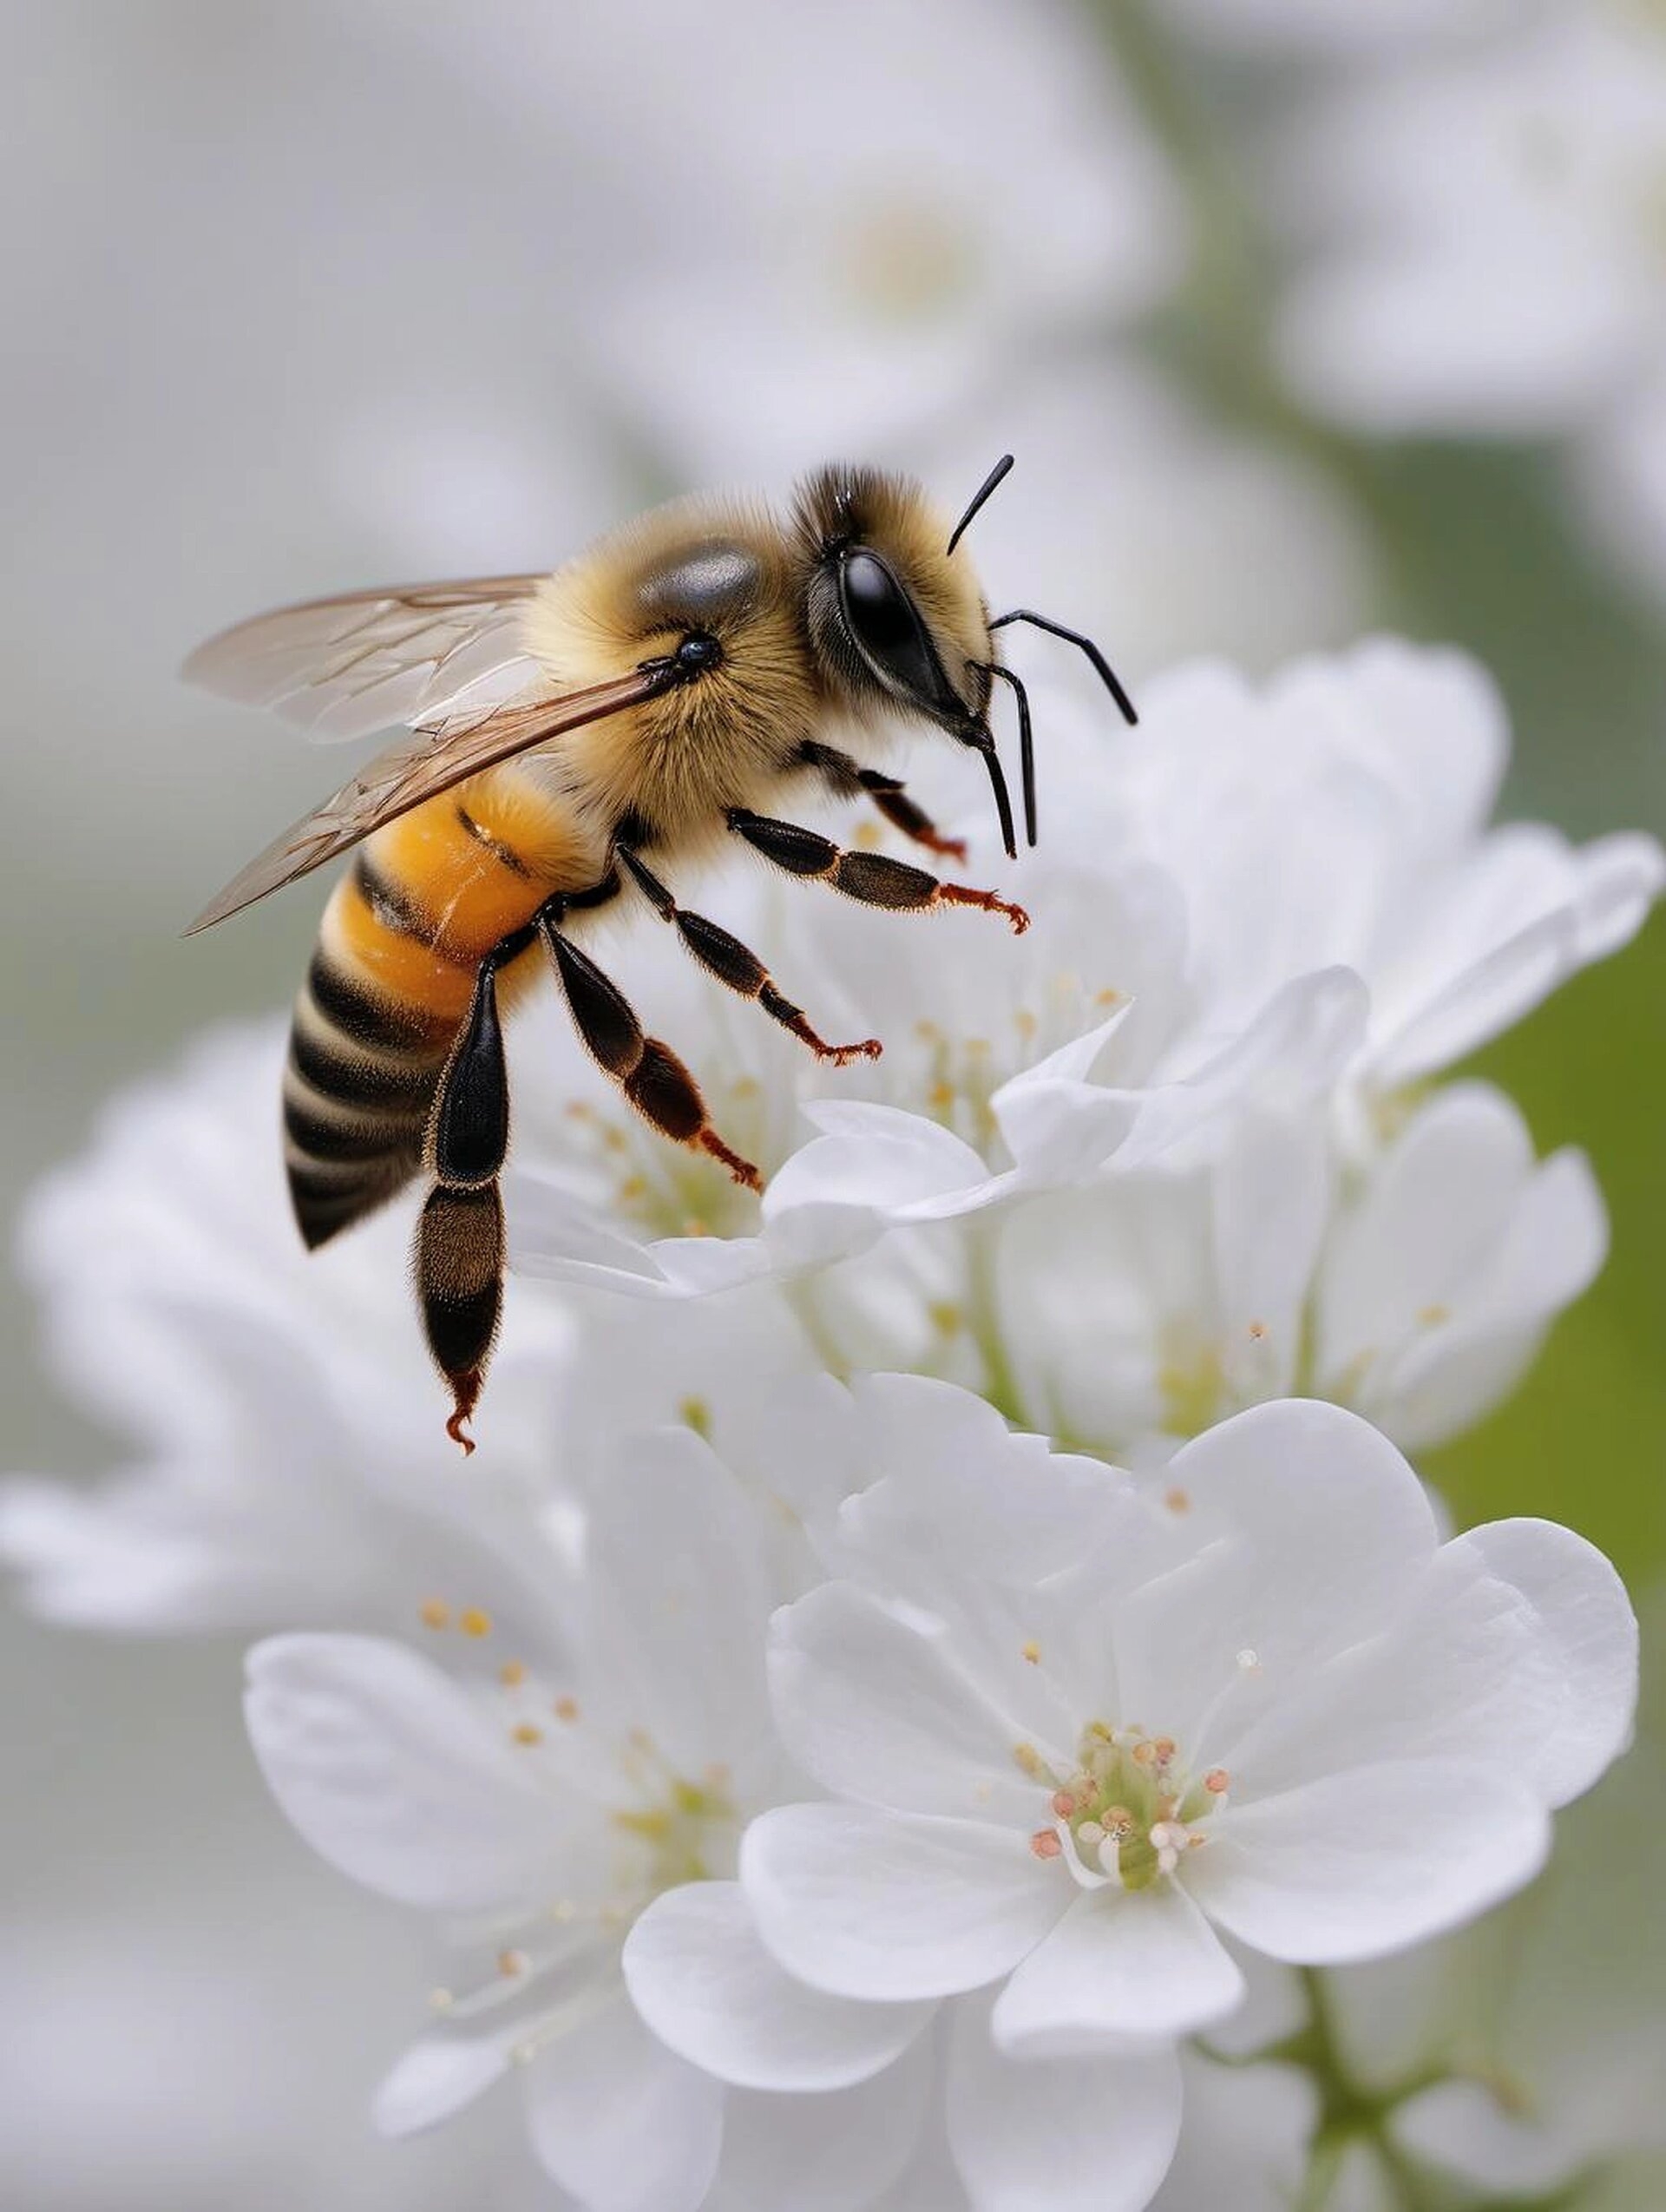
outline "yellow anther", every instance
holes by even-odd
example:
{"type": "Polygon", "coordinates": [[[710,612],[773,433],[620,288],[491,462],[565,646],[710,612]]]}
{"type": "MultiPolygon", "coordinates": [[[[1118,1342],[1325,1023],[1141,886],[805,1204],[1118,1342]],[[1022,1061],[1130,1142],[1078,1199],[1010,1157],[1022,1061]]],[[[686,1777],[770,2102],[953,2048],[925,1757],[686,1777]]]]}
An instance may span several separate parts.
{"type": "Polygon", "coordinates": [[[483,1638],[490,1633],[493,1625],[490,1615],[482,1609],[476,1607],[464,1608],[458,1617],[458,1625],[464,1635],[476,1638],[483,1638]]]}
{"type": "Polygon", "coordinates": [[[1033,1777],[1039,1776],[1045,1772],[1045,1765],[1036,1747],[1029,1742],[1022,1742],[1014,1746],[1013,1756],[1015,1762],[1021,1771],[1033,1777]]]}
{"type": "Polygon", "coordinates": [[[541,1743],[544,1739],[542,1730],[531,1722],[522,1722],[515,1724],[510,1732],[513,1742],[523,1746],[533,1747],[541,1743]]]}
{"type": "Polygon", "coordinates": [[[710,1408],[705,1400],[698,1396],[690,1396],[682,1401],[679,1408],[679,1419],[700,1438],[709,1441],[712,1426],[710,1408]]]}
{"type": "Polygon", "coordinates": [[[516,1687],[526,1680],[527,1670],[523,1663],[515,1660],[509,1660],[502,1663],[498,1670],[498,1678],[502,1684],[508,1687],[516,1687]]]}
{"type": "Polygon", "coordinates": [[[577,1721],[580,1712],[579,1702],[571,1695],[563,1695],[554,1701],[553,1709],[557,1717],[565,1723],[570,1723],[577,1721]]]}
{"type": "Polygon", "coordinates": [[[1190,1508],[1190,1500],[1188,1493],[1183,1487],[1174,1486],[1165,1492],[1164,1502],[1170,1510],[1177,1514],[1186,1513],[1190,1508]]]}
{"type": "Polygon", "coordinates": [[[1451,1320],[1451,1310],[1446,1305],[1439,1303],[1427,1305],[1420,1309],[1416,1317],[1420,1325],[1431,1328],[1442,1325],[1451,1320]]]}
{"type": "Polygon", "coordinates": [[[449,1627],[451,1618],[450,1606],[444,1601],[437,1598],[430,1598],[423,1601],[419,1608],[419,1615],[424,1625],[432,1630],[440,1631],[449,1627]]]}
{"type": "Polygon", "coordinates": [[[1033,1665],[1039,1664],[1041,1655],[1040,1644],[1033,1639],[1025,1643],[1020,1648],[1020,1655],[1026,1663],[1033,1665]]]}
{"type": "Polygon", "coordinates": [[[507,1949],[499,1953],[496,1962],[498,1973],[507,1979],[519,1978],[528,1971],[529,1962],[525,1953],[514,1949],[507,1949]]]}
{"type": "Polygon", "coordinates": [[[965,1326],[965,1316],[962,1309],[954,1302],[941,1301],[930,1303],[927,1309],[928,1317],[939,1334],[947,1336],[957,1336],[965,1326]]]}
{"type": "Polygon", "coordinates": [[[648,1186],[645,1178],[639,1173],[633,1173],[625,1178],[619,1187],[619,1198],[622,1203],[631,1204],[640,1200],[646,1195],[648,1186]]]}

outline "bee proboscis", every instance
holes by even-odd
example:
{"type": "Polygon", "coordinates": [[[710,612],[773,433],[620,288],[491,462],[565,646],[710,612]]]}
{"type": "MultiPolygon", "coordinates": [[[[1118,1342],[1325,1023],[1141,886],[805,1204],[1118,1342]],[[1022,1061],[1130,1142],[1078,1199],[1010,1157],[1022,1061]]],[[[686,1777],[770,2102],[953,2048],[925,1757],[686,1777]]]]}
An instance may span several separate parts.
{"type": "Polygon", "coordinates": [[[830,1062],[878,1055],[879,1040],[828,1044],[752,952],[716,923],[679,905],[667,876],[733,837],[783,870],[895,913],[967,904],[1027,925],[1009,901],[876,851],[847,849],[772,811],[804,786],[872,802],[892,825],[936,857],[964,860],[897,780],[826,741],[837,723],[871,732],[897,716],[940,727],[984,760],[1007,856],[1016,856],[1013,811],[989,714],[997,679],[1017,701],[1026,837],[1036,842],[1035,776],[1029,703],[1021,678],[998,660],[994,633],[1022,620],[1080,647],[1131,723],[1132,704],[1091,640],[1026,608],[992,617],[959,541],[1012,462],[1004,456],[950,531],[914,481],[867,469],[827,466],[803,482],[785,519],[753,502],[702,496],[660,509],[602,539],[554,573],[371,590],[284,609],[236,627],[198,649],[184,673],[222,696],[266,706],[325,738],[346,740],[401,723],[407,732],[241,871],[192,926],[205,929],[355,847],[356,858],[332,893],[294,1014],[284,1088],[285,1163],[297,1222],[309,1249],[322,1245],[425,1172],[431,1184],[416,1229],[416,1282],[427,1342],[453,1395],[448,1430],[463,1447],[502,1314],[504,1236],[499,1185],[510,1127],[502,1014],[548,958],[584,1044],[635,1109],[666,1138],[704,1151],[754,1190],[759,1175],[712,1126],[696,1079],[668,1044],[646,1034],[623,994],[577,942],[585,913],[629,893],[673,929],[702,966],[830,1062]]]}

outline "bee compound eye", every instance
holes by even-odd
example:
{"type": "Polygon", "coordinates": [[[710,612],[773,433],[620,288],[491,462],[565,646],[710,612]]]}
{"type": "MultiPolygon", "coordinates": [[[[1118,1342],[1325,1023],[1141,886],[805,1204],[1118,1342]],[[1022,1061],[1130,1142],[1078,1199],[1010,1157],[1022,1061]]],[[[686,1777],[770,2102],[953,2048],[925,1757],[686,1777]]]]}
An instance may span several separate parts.
{"type": "Polygon", "coordinates": [[[869,551],[860,549],[845,554],[840,564],[841,595],[845,615],[856,644],[877,671],[905,692],[930,699],[942,687],[915,608],[884,561],[869,551]]]}

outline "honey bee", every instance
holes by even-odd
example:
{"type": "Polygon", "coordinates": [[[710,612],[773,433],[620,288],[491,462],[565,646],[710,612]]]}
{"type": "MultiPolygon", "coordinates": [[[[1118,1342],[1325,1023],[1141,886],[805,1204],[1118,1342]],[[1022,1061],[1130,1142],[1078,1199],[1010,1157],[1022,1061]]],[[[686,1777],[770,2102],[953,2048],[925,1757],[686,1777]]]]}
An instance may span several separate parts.
{"type": "Polygon", "coordinates": [[[408,732],[242,870],[191,925],[203,929],[357,846],[356,860],[333,889],[294,1013],[283,1087],[285,1162],[300,1236],[314,1250],[374,1211],[421,1172],[430,1181],[416,1235],[415,1283],[428,1345],[453,1397],[448,1432],[463,1448],[500,1322],[505,1250],[499,1182],[510,1133],[502,1015],[548,962],[585,1046],[635,1109],[665,1138],[705,1152],[753,1190],[760,1176],[712,1126],[697,1080],[667,1042],[646,1034],[626,998],[578,942],[585,916],[622,894],[640,898],[708,971],[831,1063],[879,1055],[879,1040],[829,1044],[739,940],[676,900],[675,870],[735,838],[786,873],[898,914],[955,904],[989,910],[1021,932],[1028,918],[1009,901],[876,851],[849,850],[774,811],[797,787],[871,801],[890,824],[935,857],[965,859],[896,780],[827,741],[840,725],[868,732],[899,716],[940,728],[984,761],[1007,856],[1016,857],[1013,811],[989,714],[997,679],[1017,702],[1026,837],[1036,841],[1035,773],[1029,703],[1021,679],[997,660],[994,633],[1028,622],[1082,649],[1131,723],[1135,711],[1104,657],[1087,638],[1023,607],[992,618],[960,540],[1012,463],[1003,456],[951,531],[914,481],[867,469],[829,465],[804,481],[785,520],[755,504],[704,496],[660,509],[602,539],[554,573],[372,590],[269,613],[212,639],[186,663],[187,679],[344,741],[402,722],[408,732]]]}

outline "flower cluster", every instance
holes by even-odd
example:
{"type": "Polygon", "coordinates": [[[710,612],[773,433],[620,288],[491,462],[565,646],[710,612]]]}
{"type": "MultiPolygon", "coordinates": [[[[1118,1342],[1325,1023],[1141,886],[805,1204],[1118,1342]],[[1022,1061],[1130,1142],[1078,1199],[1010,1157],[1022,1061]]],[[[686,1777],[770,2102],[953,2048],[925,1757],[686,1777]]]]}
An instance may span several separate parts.
{"type": "MultiPolygon", "coordinates": [[[[1663,880],[1658,849],[1627,835],[1576,848],[1541,826],[1488,826],[1507,742],[1496,695],[1465,660],[1381,640],[1253,687],[1222,666],[1184,669],[1150,687],[1140,731],[1114,743],[1040,689],[1047,833],[1016,876],[1035,925],[1020,940],[971,915],[911,924],[726,883],[713,890],[823,1018],[887,1037],[878,1065],[828,1073],[686,966],[642,961],[653,1026],[692,1040],[718,1124],[768,1171],[761,1203],[631,1122],[559,1029],[521,1037],[511,1317],[466,1473],[446,1447],[403,1300],[396,1220],[306,1261],[292,1247],[266,1121],[280,1047],[266,1026],[207,1039],[180,1075],[117,1102],[91,1155],[39,1195],[25,1238],[62,1369],[141,1441],[140,1461],[91,1497],[16,1481],[0,1506],[0,1543],[42,1611],[88,1625],[252,1627],[247,1725],[266,1780],[298,1830],[342,1873],[436,1920],[451,1962],[375,2108],[390,2134],[435,2124],[513,2076],[539,2161],[585,2212],[766,2212],[766,2207],[1126,2209],[1332,2198],[1315,2128],[1363,1965],[1469,1926],[1545,1865],[1555,1809],[1591,1788],[1628,1741],[1636,1677],[1636,1623],[1609,1564],[1567,1530],[1518,1520],[1454,1534],[1402,1453],[1451,1435],[1500,1401],[1604,1257],[1603,1206],[1578,1154],[1539,1159],[1507,1098],[1441,1073],[1634,932],[1663,880]]],[[[1473,2123],[1476,2072],[1435,2057],[1381,2106],[1385,2153],[1474,2173],[1509,2129],[1473,2123]]]]}

